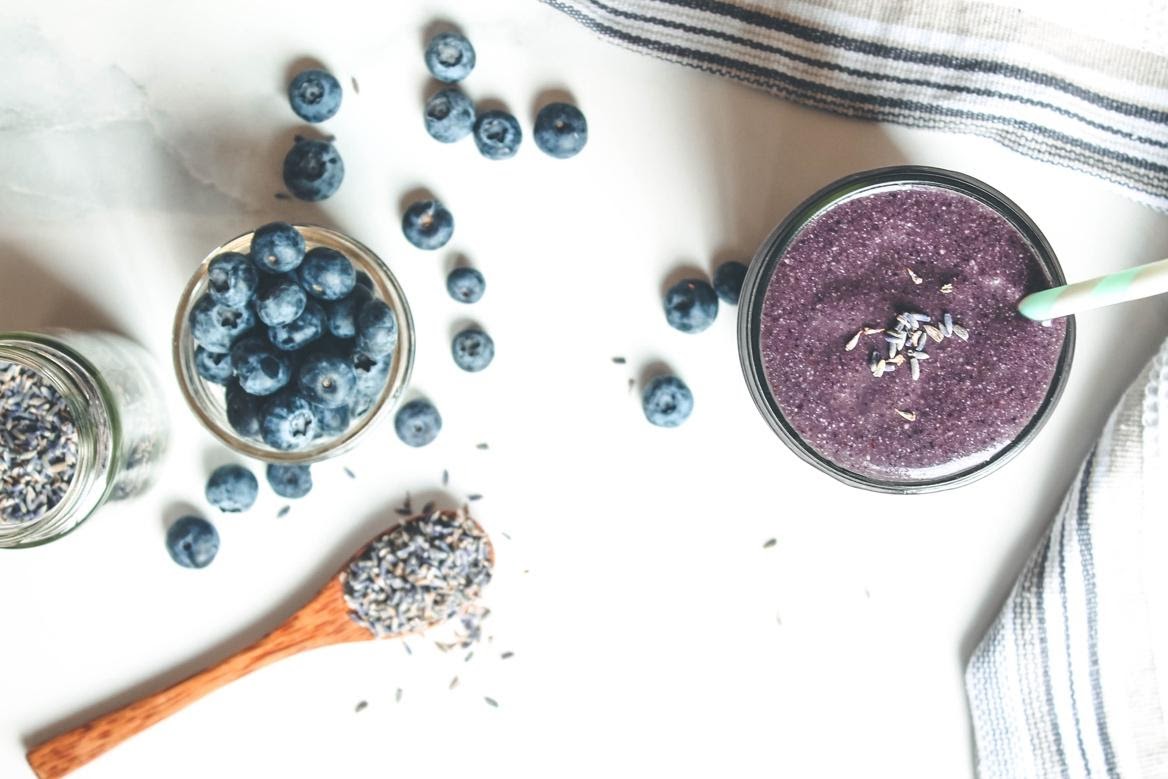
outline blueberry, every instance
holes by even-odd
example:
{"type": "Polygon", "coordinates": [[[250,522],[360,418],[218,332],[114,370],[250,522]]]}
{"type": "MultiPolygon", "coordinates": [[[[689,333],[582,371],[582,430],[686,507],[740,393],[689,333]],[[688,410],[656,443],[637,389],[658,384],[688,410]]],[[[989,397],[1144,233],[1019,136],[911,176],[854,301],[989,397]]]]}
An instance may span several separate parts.
{"type": "Polygon", "coordinates": [[[350,425],[352,415],[350,406],[343,406],[335,408],[328,408],[312,404],[312,409],[317,420],[317,431],[320,436],[338,436],[347,431],[350,425]]]}
{"type": "Polygon", "coordinates": [[[491,160],[499,160],[511,158],[515,155],[522,140],[522,131],[515,117],[503,111],[493,110],[479,115],[474,125],[474,136],[476,144],[481,154],[491,160]]]}
{"type": "Polygon", "coordinates": [[[312,490],[313,484],[309,465],[294,465],[268,464],[266,470],[266,479],[273,490],[278,496],[290,499],[297,499],[305,496],[312,490]]]}
{"type": "Polygon", "coordinates": [[[260,320],[271,327],[289,324],[303,313],[307,300],[307,293],[297,282],[293,274],[286,274],[278,277],[267,277],[257,293],[255,300],[255,308],[260,320]]]}
{"type": "MultiPolygon", "coordinates": [[[[356,395],[376,396],[387,382],[392,364],[392,354],[373,356],[355,348],[350,355],[350,365],[353,370],[356,382],[356,395]]],[[[354,400],[354,411],[358,408],[357,400],[354,400]]]]}
{"type": "Polygon", "coordinates": [[[184,567],[197,569],[206,567],[214,560],[219,548],[219,536],[214,526],[205,519],[195,516],[185,516],[180,518],[171,525],[166,534],[166,543],[169,554],[175,562],[184,567]]]}
{"type": "Polygon", "coordinates": [[[250,258],[259,269],[272,273],[285,273],[296,269],[300,264],[305,254],[306,246],[304,238],[296,228],[284,222],[274,222],[257,228],[253,234],[250,251],[250,258]]]}
{"type": "Polygon", "coordinates": [[[257,397],[247,393],[236,380],[227,385],[225,393],[226,416],[231,427],[241,436],[248,439],[259,439],[261,431],[259,404],[257,397]]]}
{"type": "Polygon", "coordinates": [[[255,267],[248,257],[236,252],[225,252],[215,257],[208,265],[208,292],[218,304],[234,307],[243,307],[255,293],[258,281],[258,275],[255,267]]]}
{"type": "Polygon", "coordinates": [[[693,408],[693,397],[691,391],[682,380],[672,375],[661,375],[651,380],[645,388],[642,397],[642,403],[645,416],[652,424],[663,427],[677,427],[688,418],[693,408]]]}
{"type": "Polygon", "coordinates": [[[225,512],[241,512],[251,508],[257,499],[258,491],[258,483],[256,477],[245,467],[234,464],[222,466],[213,471],[206,485],[205,494],[209,503],[225,512]]]}
{"type": "Polygon", "coordinates": [[[374,287],[373,281],[369,275],[363,271],[358,270],[356,273],[356,284],[370,291],[373,291],[374,287]]]}
{"type": "Polygon", "coordinates": [[[412,203],[406,210],[402,219],[402,230],[407,240],[416,247],[425,250],[435,250],[445,245],[453,235],[454,221],[451,212],[437,200],[423,200],[412,203]]]}
{"type": "Polygon", "coordinates": [[[294,112],[305,121],[316,123],[329,119],[338,111],[342,98],[342,88],[336,78],[329,73],[318,69],[311,69],[300,72],[292,81],[288,89],[289,101],[294,112]]]}
{"type": "Polygon", "coordinates": [[[268,332],[269,340],[279,349],[285,351],[292,351],[300,349],[321,337],[324,331],[325,323],[325,315],[322,306],[314,300],[307,300],[303,313],[296,319],[285,325],[270,328],[268,332]]]}
{"type": "Polygon", "coordinates": [[[316,436],[317,420],[310,404],[301,394],[287,390],[276,395],[263,406],[261,413],[261,435],[266,444],[280,451],[294,451],[307,447],[316,436]]]}
{"type": "Polygon", "coordinates": [[[340,300],[327,302],[322,305],[325,312],[326,330],[335,337],[344,339],[356,337],[356,314],[360,307],[371,298],[371,294],[364,286],[356,285],[351,293],[340,300]]]}
{"type": "Polygon", "coordinates": [[[346,357],[338,354],[325,352],[316,352],[305,358],[300,367],[298,381],[301,392],[305,398],[315,405],[332,408],[348,405],[355,390],[356,376],[346,357]]]}
{"type": "Polygon", "coordinates": [[[226,385],[231,379],[234,373],[229,353],[222,353],[210,352],[198,345],[195,352],[195,364],[198,375],[204,379],[214,383],[226,385]]]}
{"type": "Polygon", "coordinates": [[[241,387],[249,394],[257,396],[265,396],[273,394],[288,384],[292,374],[292,367],[286,354],[275,349],[270,343],[258,336],[253,336],[241,340],[233,346],[230,357],[241,387]]]}
{"type": "Polygon", "coordinates": [[[452,270],[447,277],[446,285],[448,292],[453,299],[466,303],[473,303],[481,299],[485,291],[485,280],[481,272],[475,269],[466,267],[459,267],[452,270]]]}
{"type": "Polygon", "coordinates": [[[395,429],[400,439],[409,446],[416,447],[422,447],[432,442],[437,436],[441,429],[442,421],[437,409],[428,401],[423,399],[416,399],[402,406],[398,411],[395,417],[395,429]]]}
{"type": "Polygon", "coordinates": [[[492,362],[495,352],[493,339],[486,333],[476,328],[469,328],[457,333],[452,342],[452,353],[454,361],[458,367],[469,372],[477,372],[486,368],[492,362]]]}
{"type": "Polygon", "coordinates": [[[473,70],[476,59],[475,52],[469,41],[460,34],[452,32],[443,32],[434,36],[427,45],[424,56],[426,64],[432,75],[438,80],[449,83],[461,81],[473,70]]]}
{"type": "Polygon", "coordinates": [[[286,186],[293,195],[300,199],[308,201],[320,201],[332,196],[341,185],[344,175],[344,165],[341,157],[334,146],[330,143],[318,140],[298,138],[293,147],[286,156],[283,165],[283,178],[286,186]]]}
{"type": "Polygon", "coordinates": [[[534,126],[533,137],[536,144],[541,150],[553,157],[561,159],[572,157],[582,150],[588,140],[588,131],[586,119],[578,108],[567,103],[557,102],[546,106],[539,111],[534,126]]]}
{"type": "Polygon", "coordinates": [[[338,300],[349,294],[356,284],[356,273],[350,261],[341,253],[333,249],[325,247],[318,247],[308,251],[298,271],[300,283],[307,292],[317,298],[328,301],[338,300]]]}
{"type": "Polygon", "coordinates": [[[738,304],[747,269],[747,265],[736,261],[729,261],[720,265],[715,271],[713,279],[713,286],[718,297],[725,303],[732,305],[738,304]]]}
{"type": "Polygon", "coordinates": [[[442,143],[452,143],[460,140],[471,133],[475,120],[475,109],[470,99],[458,89],[448,88],[440,91],[429,98],[425,105],[425,128],[429,135],[442,143]]]}
{"type": "Polygon", "coordinates": [[[208,351],[220,353],[227,352],[235,341],[255,325],[256,319],[254,312],[247,306],[238,307],[226,306],[218,303],[209,295],[204,295],[194,305],[189,316],[189,322],[194,340],[208,351]]]}
{"type": "Polygon", "coordinates": [[[398,336],[396,318],[393,311],[385,302],[378,299],[373,299],[363,304],[359,311],[356,322],[357,328],[357,347],[363,352],[373,357],[380,357],[391,353],[396,347],[398,336]]]}
{"type": "Polygon", "coordinates": [[[715,319],[718,311],[718,299],[712,287],[705,280],[695,279],[688,279],[676,283],[667,293],[664,300],[664,309],[668,323],[673,327],[683,332],[692,333],[701,332],[710,326],[715,319]]]}

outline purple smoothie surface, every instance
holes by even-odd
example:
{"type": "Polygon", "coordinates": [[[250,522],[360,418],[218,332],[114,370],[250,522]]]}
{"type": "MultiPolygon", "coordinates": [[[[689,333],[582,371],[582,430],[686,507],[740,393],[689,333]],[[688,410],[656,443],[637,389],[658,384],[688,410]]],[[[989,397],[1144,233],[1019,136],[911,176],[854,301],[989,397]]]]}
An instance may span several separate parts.
{"type": "Polygon", "coordinates": [[[907,187],[875,188],[832,205],[801,228],[776,264],[765,289],[760,318],[760,350],[766,380],[782,415],[808,446],[836,465],[865,477],[897,482],[942,478],[984,463],[1016,439],[1034,418],[1051,389],[1066,334],[1066,322],[1058,319],[1046,326],[1023,318],[1015,308],[1022,295],[1048,286],[1039,260],[1028,242],[1007,219],[974,198],[939,186],[916,183],[907,187]],[[883,334],[863,335],[852,352],[844,347],[862,326],[893,328],[898,312],[921,312],[938,321],[946,311],[970,332],[968,342],[952,336],[927,345],[928,359],[920,362],[920,379],[913,382],[908,363],[878,378],[868,366],[872,348],[888,356],[883,334]],[[913,422],[902,417],[897,410],[915,415],[913,422]],[[917,285],[907,268],[922,281],[917,285]]]}

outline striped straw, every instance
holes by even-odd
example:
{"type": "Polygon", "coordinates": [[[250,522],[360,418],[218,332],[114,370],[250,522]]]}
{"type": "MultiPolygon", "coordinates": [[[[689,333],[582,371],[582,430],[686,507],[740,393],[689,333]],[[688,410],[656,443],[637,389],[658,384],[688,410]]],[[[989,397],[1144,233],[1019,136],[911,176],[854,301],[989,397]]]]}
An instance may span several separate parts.
{"type": "Polygon", "coordinates": [[[1018,309],[1022,315],[1032,320],[1040,321],[1072,315],[1112,304],[1139,299],[1168,292],[1168,259],[1154,262],[1077,283],[1055,287],[1025,296],[1018,304],[1018,309]]]}

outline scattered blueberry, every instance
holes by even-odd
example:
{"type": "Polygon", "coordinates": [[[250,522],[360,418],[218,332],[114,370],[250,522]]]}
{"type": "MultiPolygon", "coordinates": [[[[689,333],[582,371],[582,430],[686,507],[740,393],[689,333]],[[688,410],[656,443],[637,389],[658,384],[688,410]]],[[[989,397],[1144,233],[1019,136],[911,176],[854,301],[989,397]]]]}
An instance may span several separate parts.
{"type": "Polygon", "coordinates": [[[210,352],[201,346],[197,346],[195,353],[195,364],[198,375],[204,379],[214,383],[226,385],[234,375],[234,371],[229,353],[222,353],[210,352]]]}
{"type": "Polygon", "coordinates": [[[184,567],[197,569],[206,567],[214,560],[219,548],[219,536],[214,526],[205,519],[195,516],[185,516],[180,518],[171,525],[166,534],[166,543],[169,554],[175,562],[184,567]]]}
{"type": "Polygon", "coordinates": [[[434,36],[427,45],[424,56],[426,64],[432,75],[438,80],[449,83],[461,81],[472,71],[476,61],[475,51],[469,41],[463,35],[452,32],[443,32],[434,36]]]}
{"type": "Polygon", "coordinates": [[[312,409],[317,421],[317,432],[323,436],[337,436],[347,431],[350,426],[352,416],[350,406],[344,406],[333,408],[328,408],[313,404],[312,409]]]}
{"type": "Polygon", "coordinates": [[[356,321],[357,329],[357,348],[371,357],[379,357],[391,353],[396,347],[398,336],[396,318],[393,311],[385,302],[378,299],[372,299],[360,307],[356,321]]]}
{"type": "Polygon", "coordinates": [[[324,331],[325,323],[325,315],[322,307],[317,301],[309,299],[303,312],[297,319],[285,325],[270,328],[268,333],[270,341],[279,349],[285,351],[292,351],[300,349],[321,337],[324,331]]]}
{"type": "Polygon", "coordinates": [[[440,91],[429,98],[425,105],[425,127],[429,135],[443,143],[457,142],[471,133],[475,122],[475,110],[472,102],[461,90],[449,88],[440,91]]]}
{"type": "Polygon", "coordinates": [[[261,321],[270,326],[278,326],[287,324],[298,318],[304,311],[307,301],[306,290],[298,284],[294,275],[288,274],[277,277],[267,277],[255,296],[255,309],[261,321]]]}
{"type": "Polygon", "coordinates": [[[313,484],[309,465],[294,465],[268,464],[266,471],[267,480],[275,493],[281,497],[291,499],[303,498],[312,490],[313,484]]]}
{"type": "Polygon", "coordinates": [[[251,471],[240,465],[229,463],[214,470],[207,483],[205,493],[208,502],[225,512],[241,512],[251,508],[258,497],[258,481],[251,471]]]}
{"type": "Polygon", "coordinates": [[[255,267],[248,257],[236,252],[225,252],[215,257],[208,265],[208,292],[215,301],[224,306],[243,307],[255,293],[258,281],[258,275],[255,267]]]}
{"type": "Polygon", "coordinates": [[[242,388],[238,382],[233,382],[227,385],[225,395],[226,415],[229,423],[236,432],[244,438],[253,439],[259,439],[261,431],[259,404],[259,400],[242,388]]]}
{"type": "Polygon", "coordinates": [[[503,111],[493,110],[479,114],[474,126],[474,136],[476,144],[481,154],[491,160],[499,160],[511,158],[515,155],[522,140],[522,131],[515,117],[503,111]]]}
{"type": "Polygon", "coordinates": [[[240,385],[247,393],[257,396],[265,396],[273,394],[288,384],[291,379],[292,367],[286,354],[276,349],[266,340],[257,335],[240,340],[234,345],[230,354],[230,358],[240,385]]]}
{"type": "Polygon", "coordinates": [[[452,353],[454,361],[459,368],[469,372],[477,372],[486,368],[492,362],[495,352],[493,340],[488,334],[476,328],[469,328],[457,333],[452,342],[452,353]]]}
{"type": "Polygon", "coordinates": [[[345,406],[350,402],[356,386],[356,376],[346,357],[334,353],[317,352],[305,358],[300,367],[298,381],[301,392],[306,399],[314,405],[329,408],[345,406]]]}
{"type": "Polygon", "coordinates": [[[455,300],[469,304],[476,302],[482,297],[485,291],[485,280],[481,272],[473,268],[465,267],[459,267],[452,270],[447,277],[446,286],[449,294],[455,300]]]}
{"type": "Polygon", "coordinates": [[[317,424],[315,416],[308,401],[298,393],[292,392],[286,390],[274,396],[262,409],[261,432],[264,442],[279,451],[294,451],[307,447],[315,437],[317,424]]]}
{"type": "Polygon", "coordinates": [[[270,273],[285,273],[296,269],[305,257],[306,246],[304,238],[298,230],[287,223],[275,222],[260,227],[254,231],[250,252],[251,261],[259,268],[270,273]]]}
{"type": "Polygon", "coordinates": [[[409,446],[416,447],[422,447],[432,442],[437,436],[441,429],[442,421],[437,409],[428,401],[423,399],[416,399],[402,406],[398,411],[395,417],[395,429],[400,439],[409,446]]]}
{"type": "Polygon", "coordinates": [[[713,281],[714,288],[719,298],[725,303],[732,305],[738,304],[747,269],[745,264],[735,261],[730,261],[722,264],[715,270],[713,281]]]}
{"type": "Polygon", "coordinates": [[[693,408],[693,396],[686,384],[676,376],[670,375],[656,376],[650,381],[643,392],[642,403],[645,416],[652,424],[663,427],[677,427],[688,418],[693,408]]]}
{"type": "Polygon", "coordinates": [[[535,123],[533,134],[534,141],[541,150],[553,157],[563,159],[574,156],[582,150],[588,139],[587,122],[582,112],[575,106],[560,101],[546,106],[539,111],[535,123]]]}
{"type": "Polygon", "coordinates": [[[289,101],[293,110],[300,118],[313,123],[321,122],[330,118],[338,111],[342,98],[342,88],[336,78],[329,73],[318,69],[311,69],[300,72],[292,81],[288,90],[289,101]]]}
{"type": "Polygon", "coordinates": [[[221,353],[227,352],[236,340],[255,325],[256,317],[250,307],[244,306],[239,307],[225,306],[216,302],[210,295],[204,295],[193,306],[189,316],[193,339],[208,351],[221,353]]]}
{"type": "Polygon", "coordinates": [[[358,283],[350,294],[338,300],[325,303],[326,328],[329,333],[338,338],[353,338],[356,334],[356,315],[360,307],[372,297],[370,291],[358,283]]]}
{"type": "Polygon", "coordinates": [[[452,214],[443,204],[436,200],[423,200],[412,203],[406,210],[402,219],[402,230],[407,240],[416,247],[425,250],[436,250],[445,245],[453,235],[454,223],[452,214]]]}
{"type": "Polygon", "coordinates": [[[701,332],[710,326],[715,319],[718,311],[718,298],[712,287],[706,281],[698,279],[687,279],[677,283],[667,293],[664,300],[664,309],[668,323],[673,327],[683,332],[692,333],[701,332]]]}
{"type": "Polygon", "coordinates": [[[330,143],[318,140],[298,138],[293,147],[286,155],[283,166],[283,178],[286,186],[293,195],[300,199],[308,201],[319,201],[327,198],[335,193],[341,184],[344,176],[344,165],[341,157],[334,146],[330,143]]]}
{"type": "Polygon", "coordinates": [[[356,282],[356,273],[350,261],[341,253],[333,249],[325,247],[317,247],[307,253],[298,271],[300,282],[308,293],[317,298],[328,301],[341,299],[352,291],[356,282]]]}

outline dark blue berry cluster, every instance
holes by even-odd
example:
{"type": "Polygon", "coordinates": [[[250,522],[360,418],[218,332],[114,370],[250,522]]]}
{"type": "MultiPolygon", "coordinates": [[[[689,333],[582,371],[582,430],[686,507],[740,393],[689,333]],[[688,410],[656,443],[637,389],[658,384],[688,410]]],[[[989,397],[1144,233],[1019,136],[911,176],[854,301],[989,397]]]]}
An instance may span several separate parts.
{"type": "MultiPolygon", "coordinates": [[[[297,198],[308,201],[319,201],[334,195],[344,179],[344,162],[331,141],[298,137],[285,158],[283,168],[283,178],[288,191],[297,198]]],[[[310,69],[298,73],[289,85],[288,96],[291,109],[302,119],[313,124],[324,121],[335,115],[340,108],[343,92],[340,82],[331,74],[319,69],[310,69]]]]}
{"type": "Polygon", "coordinates": [[[193,306],[188,320],[196,346],[195,367],[204,380],[224,385],[228,423],[244,438],[259,440],[278,451],[302,451],[319,438],[339,435],[374,404],[388,380],[398,338],[398,323],[393,309],[374,292],[371,278],[357,271],[345,255],[323,245],[308,250],[301,232],[286,223],[271,223],[254,231],[249,256],[224,252],[209,263],[207,291],[193,306]]]}
{"type": "MultiPolygon", "coordinates": [[[[470,98],[457,86],[447,86],[460,82],[470,74],[476,62],[475,50],[467,38],[456,32],[443,32],[434,36],[425,48],[424,58],[430,73],[444,85],[426,101],[424,109],[424,127],[432,137],[443,143],[454,143],[472,134],[479,152],[486,158],[492,160],[508,159],[516,155],[523,139],[523,132],[517,119],[510,113],[496,109],[478,112],[470,98]]],[[[583,112],[569,103],[554,102],[541,109],[536,118],[533,135],[536,145],[550,156],[562,159],[574,156],[582,150],[588,140],[588,128],[583,112]]]]}

